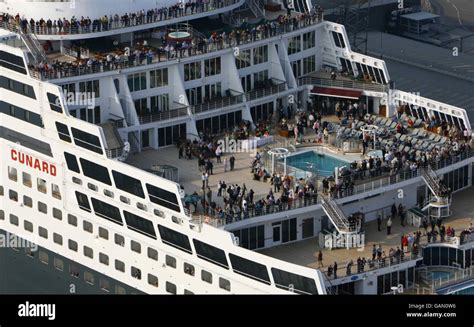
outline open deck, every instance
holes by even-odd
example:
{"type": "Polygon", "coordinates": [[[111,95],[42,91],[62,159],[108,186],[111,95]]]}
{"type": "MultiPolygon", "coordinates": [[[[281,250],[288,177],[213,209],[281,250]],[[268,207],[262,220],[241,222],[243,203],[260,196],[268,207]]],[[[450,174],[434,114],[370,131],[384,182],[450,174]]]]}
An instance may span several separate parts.
{"type": "MultiPolygon", "coordinates": [[[[356,273],[357,266],[356,261],[358,257],[367,259],[372,257],[372,250],[374,243],[377,247],[380,243],[388,258],[389,249],[400,247],[401,239],[402,235],[406,235],[421,230],[422,234],[420,245],[427,244],[427,238],[424,234],[423,228],[418,228],[406,224],[402,227],[399,220],[395,219],[392,226],[390,235],[387,235],[386,223],[384,220],[380,233],[377,229],[377,221],[368,222],[364,225],[365,235],[365,247],[348,249],[344,248],[332,249],[320,248],[317,237],[289,244],[277,246],[259,251],[264,254],[278,259],[305,266],[315,268],[319,268],[318,257],[318,252],[321,250],[323,254],[323,267],[320,269],[326,272],[329,265],[333,265],[336,261],[338,265],[338,277],[346,276],[346,265],[351,259],[355,262],[351,273],[356,273]]],[[[452,207],[453,212],[452,216],[443,220],[443,223],[446,227],[450,226],[455,229],[457,237],[462,230],[469,227],[470,223],[474,223],[474,206],[472,206],[472,199],[474,195],[474,188],[470,187],[453,195],[452,207]]]]}

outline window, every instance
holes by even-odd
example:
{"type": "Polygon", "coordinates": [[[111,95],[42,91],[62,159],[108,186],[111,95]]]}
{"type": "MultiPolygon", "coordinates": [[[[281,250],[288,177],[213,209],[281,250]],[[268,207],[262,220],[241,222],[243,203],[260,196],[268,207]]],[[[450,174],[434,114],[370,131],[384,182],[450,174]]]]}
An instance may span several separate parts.
{"type": "Polygon", "coordinates": [[[64,264],[62,260],[58,258],[54,258],[53,260],[53,264],[55,268],[61,271],[65,270],[64,269],[64,264]]]}
{"type": "Polygon", "coordinates": [[[115,288],[115,292],[116,294],[120,294],[122,295],[126,294],[126,292],[124,288],[120,286],[116,285],[115,288]]]}
{"type": "Polygon", "coordinates": [[[135,278],[140,280],[141,278],[141,270],[133,266],[131,268],[131,276],[135,278]]]}
{"type": "Polygon", "coordinates": [[[255,262],[233,254],[228,254],[231,261],[234,272],[252,279],[268,284],[270,284],[270,280],[266,266],[262,264],[255,262]]]}
{"type": "Polygon", "coordinates": [[[89,233],[93,233],[93,227],[92,223],[91,223],[88,221],[84,220],[83,223],[83,230],[89,232],[89,233]]]}
{"type": "Polygon", "coordinates": [[[167,255],[166,254],[165,261],[167,266],[174,268],[176,268],[176,259],[174,257],[167,255]]]}
{"type": "Polygon", "coordinates": [[[301,51],[301,40],[299,35],[289,39],[288,50],[288,55],[290,55],[298,52],[301,51]]]}
{"type": "Polygon", "coordinates": [[[308,74],[315,71],[316,69],[316,65],[315,56],[308,56],[310,57],[303,58],[303,74],[308,74]]]}
{"type": "Polygon", "coordinates": [[[141,244],[133,240],[131,240],[130,247],[131,245],[131,250],[138,253],[141,253],[141,244]]]}
{"type": "Polygon", "coordinates": [[[159,217],[161,218],[165,218],[165,216],[164,212],[157,209],[154,209],[153,211],[154,215],[159,217]]]}
{"type": "Polygon", "coordinates": [[[84,280],[88,283],[92,285],[94,284],[94,275],[91,273],[86,271],[85,273],[84,271],[84,280]]]}
{"type": "Polygon", "coordinates": [[[114,198],[114,193],[111,191],[106,189],[105,188],[103,192],[105,196],[112,198],[114,198]]]}
{"type": "Polygon", "coordinates": [[[31,175],[25,172],[23,172],[22,175],[23,185],[24,185],[31,188],[32,186],[32,184],[31,175]]]}
{"type": "Polygon", "coordinates": [[[70,225],[77,226],[77,217],[73,215],[69,214],[68,215],[68,222],[70,225]]]}
{"type": "Polygon", "coordinates": [[[40,262],[41,262],[47,265],[49,264],[49,258],[48,254],[42,251],[39,251],[39,258],[40,262]]]}
{"type": "Polygon", "coordinates": [[[109,173],[107,168],[85,159],[81,158],[80,159],[81,165],[83,173],[86,176],[93,179],[108,185],[112,185],[109,173]]]}
{"type": "Polygon", "coordinates": [[[56,208],[53,208],[53,217],[59,220],[62,220],[62,211],[56,208]]]}
{"type": "Polygon", "coordinates": [[[130,200],[129,198],[124,196],[120,196],[120,198],[119,198],[121,202],[126,204],[130,205],[130,200]]]}
{"type": "Polygon", "coordinates": [[[115,260],[115,269],[122,272],[125,272],[125,266],[124,262],[123,262],[119,260],[115,260]]]}
{"type": "Polygon", "coordinates": [[[80,185],[82,185],[82,180],[76,177],[72,177],[73,184],[74,183],[80,185]]]}
{"type": "Polygon", "coordinates": [[[204,281],[208,283],[212,284],[212,275],[211,273],[204,270],[201,270],[201,277],[202,281],[204,281]]]}
{"type": "Polygon", "coordinates": [[[180,208],[178,202],[176,194],[158,187],[154,186],[150,184],[145,184],[150,197],[150,201],[154,203],[165,207],[176,212],[180,212],[180,208]]]}
{"type": "Polygon", "coordinates": [[[26,220],[24,220],[24,228],[26,231],[33,232],[33,224],[30,222],[26,220]]]}
{"type": "Polygon", "coordinates": [[[230,281],[221,277],[219,279],[219,286],[220,288],[230,292],[231,290],[231,286],[230,281]]]}
{"type": "Polygon", "coordinates": [[[184,263],[184,268],[183,266],[185,274],[187,274],[193,276],[195,275],[195,269],[193,265],[186,263],[184,263]]]}
{"type": "Polygon", "coordinates": [[[91,199],[95,214],[100,217],[104,218],[120,225],[123,225],[122,216],[121,218],[120,210],[116,207],[99,200],[92,197],[91,199]]]}
{"type": "Polygon", "coordinates": [[[0,113],[6,114],[19,120],[21,120],[42,128],[44,128],[42,120],[40,115],[36,113],[27,110],[10,104],[4,101],[0,101],[0,113]]]}
{"type": "Polygon", "coordinates": [[[204,62],[204,68],[206,78],[208,76],[210,76],[217,75],[221,73],[221,58],[219,57],[214,57],[216,58],[206,59],[204,62]]]}
{"type": "Polygon", "coordinates": [[[69,274],[74,277],[77,278],[79,277],[79,270],[77,266],[73,264],[70,264],[69,267],[69,274]]]}
{"type": "Polygon", "coordinates": [[[171,294],[177,294],[177,290],[176,285],[170,282],[166,282],[166,291],[171,294]]]}
{"type": "Polygon", "coordinates": [[[168,228],[161,225],[158,225],[159,230],[162,241],[166,244],[174,247],[188,253],[192,253],[192,252],[189,240],[187,236],[181,233],[180,233],[168,228]]]}
{"type": "Polygon", "coordinates": [[[201,78],[201,62],[199,61],[197,62],[190,63],[184,65],[184,81],[188,81],[197,79],[201,78]]]}
{"type": "Polygon", "coordinates": [[[17,202],[18,200],[18,194],[17,192],[13,190],[9,190],[9,196],[10,200],[17,202]]]}
{"type": "Polygon", "coordinates": [[[256,48],[253,48],[253,61],[254,65],[260,64],[268,61],[268,47],[266,44],[265,46],[261,46],[256,48]]]}
{"type": "Polygon", "coordinates": [[[32,198],[29,197],[25,195],[23,197],[23,205],[27,207],[32,208],[33,204],[32,198]]]}
{"type": "Polygon", "coordinates": [[[156,239],[156,235],[152,222],[144,218],[142,218],[129,212],[125,211],[124,210],[124,214],[127,225],[128,228],[137,232],[153,238],[156,239]]]}
{"type": "Polygon", "coordinates": [[[83,252],[85,256],[90,258],[93,259],[93,249],[89,247],[85,246],[83,246],[83,252]]]}
{"type": "Polygon", "coordinates": [[[45,238],[47,239],[48,237],[48,230],[45,228],[40,226],[39,228],[38,226],[38,233],[40,237],[45,238]]]}
{"type": "Polygon", "coordinates": [[[10,223],[16,226],[19,226],[19,219],[16,215],[10,214],[9,219],[10,217],[10,223]]]}
{"type": "Polygon", "coordinates": [[[145,198],[145,197],[142,186],[140,180],[121,173],[116,171],[112,171],[113,177],[115,182],[115,186],[119,189],[141,198],[145,198]]]}
{"type": "Polygon", "coordinates": [[[44,179],[38,178],[37,179],[37,187],[38,191],[39,191],[46,194],[47,192],[47,188],[46,181],[44,179]]]}
{"type": "Polygon", "coordinates": [[[5,214],[4,210],[0,210],[0,220],[5,220],[5,214]]]}
{"type": "Polygon", "coordinates": [[[47,205],[45,203],[38,201],[38,211],[43,212],[41,213],[47,214],[47,205]]]}
{"type": "Polygon", "coordinates": [[[91,209],[87,195],[84,194],[77,191],[76,192],[76,198],[80,209],[87,211],[87,212],[91,212],[91,209]]]}
{"type": "Polygon", "coordinates": [[[236,63],[237,69],[241,69],[243,68],[250,67],[251,63],[251,54],[250,49],[246,50],[240,50],[239,53],[236,57],[236,63]]]}
{"type": "Polygon", "coordinates": [[[151,274],[148,274],[148,284],[149,284],[155,287],[158,287],[158,278],[155,276],[151,274]]]}
{"type": "Polygon", "coordinates": [[[109,265],[109,258],[106,254],[102,253],[99,253],[99,262],[105,265],[109,265]]]}
{"type": "Polygon", "coordinates": [[[36,99],[35,93],[33,87],[31,86],[3,76],[0,76],[0,87],[19,94],[22,95],[29,97],[33,99],[36,99]]]}
{"type": "Polygon", "coordinates": [[[184,295],[194,295],[194,293],[186,289],[184,289],[184,295]]]}
{"type": "Polygon", "coordinates": [[[55,123],[59,138],[59,139],[69,143],[71,143],[71,137],[67,125],[57,122],[55,123]]]}
{"type": "Polygon", "coordinates": [[[100,89],[99,80],[90,80],[92,81],[79,82],[79,92],[85,95],[86,99],[83,99],[83,101],[90,100],[92,100],[91,97],[98,98],[100,97],[100,89]]]}
{"type": "Polygon", "coordinates": [[[90,190],[97,192],[98,192],[98,186],[94,184],[90,183],[88,183],[87,186],[90,190]]]}
{"type": "Polygon", "coordinates": [[[109,239],[109,234],[108,230],[102,227],[100,227],[98,228],[99,232],[99,237],[104,239],[107,240],[109,239]]]}
{"type": "Polygon", "coordinates": [[[76,145],[88,150],[99,154],[103,154],[102,148],[99,137],[81,130],[71,127],[71,129],[74,139],[74,141],[76,145]]]}
{"type": "Polygon", "coordinates": [[[80,173],[80,171],[79,166],[77,161],[76,156],[67,152],[64,152],[66,162],[68,169],[74,172],[79,173],[80,173]]]}
{"type": "Polygon", "coordinates": [[[56,233],[53,233],[53,239],[54,243],[58,244],[59,245],[63,245],[63,239],[61,235],[56,233]]]}
{"type": "Polygon", "coordinates": [[[68,248],[73,251],[77,252],[78,250],[78,246],[77,242],[76,242],[72,240],[68,240],[68,248]]]}
{"type": "Polygon", "coordinates": [[[289,290],[291,284],[295,292],[299,293],[308,294],[318,294],[315,282],[313,279],[292,273],[282,270],[275,268],[271,268],[271,270],[276,287],[282,289],[289,290]]]}
{"type": "Polygon", "coordinates": [[[313,31],[303,34],[303,50],[306,50],[310,48],[315,47],[315,31],[313,31]]]}
{"type": "Polygon", "coordinates": [[[148,247],[147,252],[148,258],[152,259],[156,261],[158,261],[158,253],[155,249],[148,247]]]}
{"type": "Polygon", "coordinates": [[[169,111],[170,108],[169,103],[169,94],[159,94],[161,95],[151,96],[150,99],[150,103],[151,113],[157,113],[162,112],[169,111]]]}
{"type": "Polygon", "coordinates": [[[139,72],[141,73],[137,73],[128,75],[128,85],[131,93],[132,92],[144,90],[147,88],[146,81],[146,72],[139,72]]]}
{"type": "Polygon", "coordinates": [[[115,244],[119,245],[123,247],[125,244],[125,240],[123,236],[119,234],[115,234],[114,236],[114,240],[115,244]]]}
{"type": "Polygon", "coordinates": [[[25,251],[26,255],[32,258],[34,258],[35,254],[35,252],[33,252],[31,247],[25,247],[25,251]]]}
{"type": "Polygon", "coordinates": [[[59,186],[55,184],[51,184],[52,196],[57,199],[61,200],[61,195],[60,191],[59,186]]]}
{"type": "Polygon", "coordinates": [[[8,169],[8,175],[9,179],[16,182],[18,177],[17,176],[17,169],[9,166],[8,169]]]}
{"type": "Polygon", "coordinates": [[[164,86],[168,85],[168,68],[164,68],[162,69],[154,70],[150,71],[150,88],[152,88],[164,86]]]}
{"type": "Polygon", "coordinates": [[[335,45],[340,48],[345,48],[345,44],[344,39],[342,34],[334,31],[332,31],[332,33],[335,45]]]}
{"type": "Polygon", "coordinates": [[[147,206],[144,204],[140,202],[137,202],[136,205],[138,209],[145,211],[147,211],[147,206]]]}
{"type": "Polygon", "coordinates": [[[109,281],[104,279],[100,279],[99,284],[100,287],[103,291],[110,292],[110,283],[109,281]]]}
{"type": "Polygon", "coordinates": [[[220,249],[195,239],[194,238],[193,243],[196,251],[199,258],[203,259],[225,268],[228,268],[228,263],[224,251],[220,249]]]}

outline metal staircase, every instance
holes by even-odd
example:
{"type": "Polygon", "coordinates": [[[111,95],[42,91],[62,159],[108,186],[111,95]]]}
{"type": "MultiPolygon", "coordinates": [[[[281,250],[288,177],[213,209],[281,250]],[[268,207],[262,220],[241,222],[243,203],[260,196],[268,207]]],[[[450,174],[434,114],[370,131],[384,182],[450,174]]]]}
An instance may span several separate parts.
{"type": "Polygon", "coordinates": [[[31,28],[29,28],[25,31],[19,28],[21,38],[25,44],[27,48],[31,54],[36,63],[44,62],[48,61],[45,53],[42,46],[41,45],[36,36],[37,35],[32,32],[31,28]]]}
{"type": "Polygon", "coordinates": [[[340,8],[340,16],[354,50],[359,51],[367,50],[367,36],[365,32],[368,30],[369,24],[369,15],[370,5],[364,6],[364,1],[359,0],[355,6],[352,1],[350,1],[340,8]]]}
{"type": "Polygon", "coordinates": [[[247,3],[249,8],[255,16],[257,18],[261,18],[265,16],[265,13],[264,4],[263,0],[247,0],[247,3]]]}
{"type": "Polygon", "coordinates": [[[106,153],[109,158],[118,158],[122,156],[124,147],[124,143],[121,138],[118,132],[117,127],[113,122],[107,122],[99,125],[102,128],[106,143],[106,153]]]}
{"type": "Polygon", "coordinates": [[[426,168],[422,169],[422,177],[425,182],[431,191],[438,199],[442,199],[447,198],[448,193],[448,189],[446,185],[442,182],[436,173],[431,167],[429,164],[426,168]]]}
{"type": "Polygon", "coordinates": [[[336,202],[328,198],[327,200],[323,195],[322,200],[322,207],[325,212],[339,233],[344,234],[351,234],[356,233],[360,231],[360,225],[352,225],[339,207],[336,202]]]}
{"type": "Polygon", "coordinates": [[[430,216],[438,218],[443,218],[451,216],[450,204],[451,206],[451,199],[448,187],[444,184],[429,164],[426,168],[422,169],[422,177],[424,181],[434,196],[427,204],[422,208],[423,211],[428,210],[430,216]]]}

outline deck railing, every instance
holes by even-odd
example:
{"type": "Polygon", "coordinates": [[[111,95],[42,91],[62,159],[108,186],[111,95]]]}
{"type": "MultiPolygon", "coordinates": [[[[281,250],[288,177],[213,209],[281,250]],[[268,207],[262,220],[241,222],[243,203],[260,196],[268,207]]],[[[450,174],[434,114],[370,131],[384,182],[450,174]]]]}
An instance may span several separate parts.
{"type": "Polygon", "coordinates": [[[298,86],[307,85],[313,85],[327,87],[334,87],[346,89],[350,89],[366,91],[386,92],[388,88],[387,85],[382,84],[359,82],[360,81],[342,80],[338,79],[332,80],[332,79],[316,77],[312,76],[303,76],[298,79],[298,86]]]}

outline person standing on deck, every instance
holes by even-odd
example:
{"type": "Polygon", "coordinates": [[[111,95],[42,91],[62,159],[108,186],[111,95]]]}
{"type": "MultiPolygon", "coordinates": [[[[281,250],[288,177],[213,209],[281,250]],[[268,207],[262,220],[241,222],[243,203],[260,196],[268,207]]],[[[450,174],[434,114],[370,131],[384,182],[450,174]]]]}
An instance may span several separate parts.
{"type": "Polygon", "coordinates": [[[387,235],[390,235],[391,233],[392,220],[391,217],[389,217],[387,223],[387,235]]]}
{"type": "Polygon", "coordinates": [[[318,267],[320,268],[324,266],[323,263],[323,254],[321,250],[320,250],[318,254],[318,267]]]}

